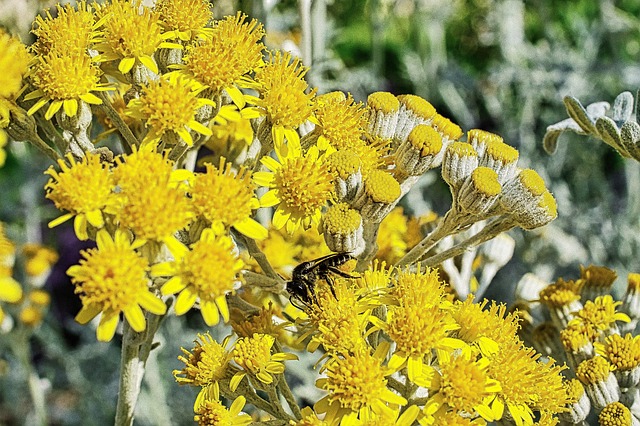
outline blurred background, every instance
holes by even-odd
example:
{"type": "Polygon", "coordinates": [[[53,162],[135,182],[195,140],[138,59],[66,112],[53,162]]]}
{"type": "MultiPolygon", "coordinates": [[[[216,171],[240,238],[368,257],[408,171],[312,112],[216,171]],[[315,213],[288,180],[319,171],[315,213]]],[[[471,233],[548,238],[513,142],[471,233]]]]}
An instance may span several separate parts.
{"type": "MultiPolygon", "coordinates": [[[[519,166],[538,170],[558,201],[559,218],[539,231],[510,231],[517,244],[513,259],[500,270],[486,296],[499,301],[511,302],[516,282],[527,272],[533,272],[547,282],[560,277],[577,278],[580,265],[603,265],[618,271],[617,294],[625,289],[627,271],[640,272],[640,167],[634,160],[624,160],[611,148],[595,140],[571,134],[562,135],[556,154],[548,156],[541,147],[546,127],[568,117],[561,99],[569,94],[586,103],[612,100],[624,89],[634,93],[640,86],[640,2],[633,0],[571,0],[380,0],[330,1],[326,0],[215,1],[213,5],[218,18],[241,10],[265,24],[268,47],[291,50],[311,67],[307,80],[322,93],[340,89],[364,101],[369,93],[382,90],[397,94],[412,93],[423,97],[466,131],[475,127],[499,134],[520,152],[519,166]]],[[[24,144],[9,142],[7,163],[0,170],[0,221],[5,223],[5,231],[16,244],[39,241],[56,249],[61,257],[44,287],[53,295],[48,315],[29,339],[41,386],[49,386],[52,424],[111,424],[117,388],[119,345],[97,343],[92,329],[75,324],[73,316],[79,307],[64,271],[79,260],[78,250],[83,248],[67,225],[48,230],[45,224],[59,213],[44,199],[47,159],[24,144]]],[[[166,348],[154,351],[146,375],[136,423],[141,425],[190,424],[195,390],[175,385],[170,371],[180,367],[178,347],[190,348],[196,333],[206,329],[199,315],[185,318],[168,317],[159,337],[166,348]]],[[[30,403],[24,371],[0,357],[0,425],[27,422],[30,403]]],[[[0,0],[0,25],[29,44],[31,23],[37,14],[55,3],[29,0],[0,0]]],[[[403,203],[405,213],[416,216],[432,210],[443,214],[451,204],[447,186],[431,171],[420,190],[403,203]]],[[[214,337],[229,333],[220,326],[211,332],[214,337]]]]}

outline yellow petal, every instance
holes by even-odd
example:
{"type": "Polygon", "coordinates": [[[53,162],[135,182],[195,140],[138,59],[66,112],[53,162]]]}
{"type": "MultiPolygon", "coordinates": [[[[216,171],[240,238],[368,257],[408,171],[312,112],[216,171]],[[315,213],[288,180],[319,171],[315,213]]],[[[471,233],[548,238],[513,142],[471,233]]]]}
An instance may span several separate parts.
{"type": "Polygon", "coordinates": [[[274,189],[267,191],[259,200],[261,208],[262,207],[271,207],[276,205],[280,203],[281,201],[278,196],[278,191],[274,189]]]}
{"type": "MultiPolygon", "coordinates": [[[[179,276],[174,276],[165,283],[161,288],[161,293],[164,295],[174,294],[180,292],[187,286],[179,276]]],[[[170,275],[168,274],[158,274],[159,276],[166,275],[170,275]]],[[[154,272],[152,267],[152,274],[154,272]]]]}
{"type": "Polygon", "coordinates": [[[77,237],[81,241],[85,241],[88,239],[87,228],[87,220],[86,215],[80,214],[75,217],[74,222],[74,231],[77,237]]]}
{"type": "Polygon", "coordinates": [[[159,71],[156,63],[152,57],[147,55],[142,55],[144,56],[139,56],[138,58],[143,65],[144,65],[155,74],[158,74],[159,71]]]}
{"type": "Polygon", "coordinates": [[[68,99],[63,101],[63,109],[66,115],[70,117],[74,117],[77,113],[78,109],[78,104],[76,99],[68,99]]]}
{"type": "Polygon", "coordinates": [[[197,295],[185,289],[179,294],[176,300],[175,309],[176,315],[183,315],[191,309],[195,303],[197,299],[197,295]]]}
{"type": "Polygon", "coordinates": [[[22,288],[18,282],[14,279],[11,276],[0,278],[0,300],[10,303],[15,303],[19,301],[22,297],[23,293],[22,288]]]}
{"type": "Polygon", "coordinates": [[[129,72],[133,67],[135,63],[135,57],[130,57],[128,58],[123,58],[120,62],[118,66],[118,70],[123,74],[125,74],[129,72]]]}
{"type": "Polygon", "coordinates": [[[114,313],[109,316],[103,315],[97,329],[97,337],[98,341],[107,342],[111,340],[115,334],[116,329],[119,321],[119,315],[116,313],[114,313]]]}
{"type": "Polygon", "coordinates": [[[89,223],[93,226],[97,228],[102,228],[104,225],[104,219],[101,210],[97,209],[86,213],[86,218],[89,223]]]}
{"type": "Polygon", "coordinates": [[[146,326],[146,322],[144,314],[142,310],[139,305],[133,303],[133,305],[123,310],[125,318],[133,330],[137,332],[141,332],[145,330],[146,326]]]}
{"type": "Polygon", "coordinates": [[[233,227],[239,232],[247,236],[256,240],[263,240],[267,238],[268,234],[268,230],[262,225],[260,223],[249,217],[248,217],[238,222],[233,224],[233,227]]]}
{"type": "Polygon", "coordinates": [[[229,322],[229,309],[227,304],[226,297],[225,295],[222,295],[215,298],[215,304],[220,312],[225,322],[229,322]]]}
{"type": "Polygon", "coordinates": [[[219,323],[219,315],[218,308],[214,302],[206,301],[208,302],[201,302],[201,313],[203,318],[205,322],[208,326],[213,326],[219,323]]]}
{"type": "Polygon", "coordinates": [[[167,308],[165,303],[150,291],[146,291],[140,295],[138,302],[140,306],[149,312],[158,315],[162,315],[166,313],[167,308]]]}
{"type": "Polygon", "coordinates": [[[273,216],[272,220],[274,228],[279,229],[281,229],[290,218],[291,214],[292,213],[286,212],[279,206],[276,210],[273,216]]]}
{"type": "Polygon", "coordinates": [[[239,372],[234,375],[230,381],[229,387],[232,392],[236,392],[235,391],[245,375],[245,373],[239,372]]]}
{"type": "Polygon", "coordinates": [[[259,186],[270,187],[271,185],[275,180],[275,174],[271,172],[256,172],[252,174],[253,181],[259,186]]]}
{"type": "Polygon", "coordinates": [[[234,104],[238,106],[239,110],[240,109],[244,108],[246,104],[243,93],[236,87],[232,85],[233,86],[226,87],[225,90],[232,100],[234,104]]]}

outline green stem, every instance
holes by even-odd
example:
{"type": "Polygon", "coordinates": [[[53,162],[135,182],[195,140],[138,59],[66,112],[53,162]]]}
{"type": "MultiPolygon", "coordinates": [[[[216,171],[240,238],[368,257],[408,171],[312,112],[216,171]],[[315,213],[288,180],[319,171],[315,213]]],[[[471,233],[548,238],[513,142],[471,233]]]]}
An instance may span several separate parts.
{"type": "Polygon", "coordinates": [[[277,391],[276,385],[272,383],[271,385],[266,386],[266,392],[269,398],[269,401],[274,410],[276,414],[275,418],[290,420],[294,420],[285,410],[280,401],[277,391]]]}
{"type": "Polygon", "coordinates": [[[163,317],[151,314],[147,314],[147,326],[144,332],[140,333],[135,332],[130,326],[127,321],[124,321],[119,388],[115,422],[116,426],[133,425],[135,407],[140,391],[146,363],[153,344],[153,339],[162,318],[163,317]]]}
{"type": "Polygon", "coordinates": [[[455,220],[453,220],[454,213],[453,206],[445,215],[439,223],[437,227],[398,261],[396,264],[397,267],[402,267],[413,263],[419,259],[439,242],[443,238],[451,233],[455,228],[455,220]]]}
{"type": "Polygon", "coordinates": [[[104,91],[99,91],[95,93],[103,102],[101,106],[103,110],[116,127],[126,142],[123,147],[126,153],[130,154],[134,147],[139,147],[140,143],[134,135],[131,130],[118,113],[113,107],[110,99],[104,91]]]}
{"type": "Polygon", "coordinates": [[[47,425],[47,414],[44,394],[40,379],[31,362],[31,354],[29,340],[31,334],[26,328],[22,328],[16,331],[16,339],[12,341],[11,347],[13,352],[20,362],[24,371],[27,372],[29,393],[34,406],[35,426],[43,426],[47,425]]]}
{"type": "Polygon", "coordinates": [[[285,399],[288,405],[292,411],[294,415],[298,420],[302,419],[302,415],[301,411],[293,394],[284,376],[282,376],[277,385],[278,389],[285,399]]]}

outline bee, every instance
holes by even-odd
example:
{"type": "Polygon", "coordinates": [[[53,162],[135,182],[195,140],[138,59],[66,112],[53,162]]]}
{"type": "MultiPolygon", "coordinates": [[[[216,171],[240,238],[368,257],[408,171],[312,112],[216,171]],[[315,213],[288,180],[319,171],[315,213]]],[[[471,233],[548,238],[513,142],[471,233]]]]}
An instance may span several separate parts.
{"type": "Polygon", "coordinates": [[[316,301],[315,296],[315,288],[317,280],[325,280],[327,283],[334,297],[336,297],[331,273],[346,278],[357,278],[340,270],[338,267],[355,258],[348,253],[343,252],[331,254],[311,261],[301,263],[294,268],[292,274],[292,279],[286,283],[286,288],[290,295],[290,300],[293,305],[300,309],[305,309],[294,303],[294,300],[300,301],[306,307],[316,301]]]}

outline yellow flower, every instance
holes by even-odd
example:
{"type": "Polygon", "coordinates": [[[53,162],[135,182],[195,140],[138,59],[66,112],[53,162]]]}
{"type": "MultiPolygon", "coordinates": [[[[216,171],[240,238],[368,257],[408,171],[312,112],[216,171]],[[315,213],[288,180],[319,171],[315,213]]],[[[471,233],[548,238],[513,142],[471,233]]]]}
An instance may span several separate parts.
{"type": "Polygon", "coordinates": [[[295,129],[307,120],[311,118],[314,107],[313,99],[315,94],[315,89],[307,93],[308,85],[303,78],[309,68],[302,65],[299,58],[291,58],[291,54],[278,51],[274,54],[270,53],[270,60],[265,66],[258,69],[255,78],[260,98],[247,97],[264,113],[272,127],[271,135],[277,149],[285,149],[283,145],[286,138],[290,148],[298,153],[300,149],[300,138],[295,129]]]}
{"type": "Polygon", "coordinates": [[[383,219],[380,225],[377,238],[377,243],[379,248],[375,258],[393,265],[407,252],[407,242],[406,240],[408,228],[407,218],[403,213],[402,207],[396,207],[383,219]]]}
{"type": "Polygon", "coordinates": [[[25,101],[38,99],[35,103],[27,112],[30,116],[50,102],[51,102],[45,113],[45,119],[49,120],[62,108],[65,114],[70,117],[76,116],[82,103],[96,105],[102,104],[101,99],[91,92],[113,90],[108,83],[100,83],[102,72],[93,62],[92,58],[86,52],[62,51],[53,50],[49,53],[38,57],[30,72],[31,81],[36,89],[24,96],[25,101]]]}
{"type": "Polygon", "coordinates": [[[246,23],[247,16],[239,12],[234,16],[229,16],[216,22],[211,31],[210,37],[187,48],[184,58],[184,66],[175,66],[202,84],[208,87],[214,95],[220,95],[224,90],[233,100],[240,108],[245,106],[244,94],[235,86],[245,87],[250,81],[246,75],[261,64],[264,47],[260,40],[264,35],[263,26],[254,19],[246,23]]]}
{"type": "Polygon", "coordinates": [[[175,311],[177,315],[182,315],[189,311],[199,299],[202,316],[208,326],[213,326],[219,322],[219,312],[226,323],[229,319],[229,312],[225,296],[234,291],[234,284],[238,281],[240,272],[244,264],[238,257],[237,250],[231,238],[225,235],[217,235],[213,229],[209,228],[203,231],[200,240],[191,245],[191,250],[177,256],[175,261],[157,264],[153,266],[151,271],[153,276],[172,276],[162,287],[161,292],[165,295],[179,293],[176,300],[175,311]]]}
{"type": "Polygon", "coordinates": [[[365,348],[361,348],[351,353],[347,352],[342,356],[334,356],[324,365],[326,378],[317,380],[316,385],[329,393],[313,406],[318,413],[326,413],[325,421],[329,423],[340,420],[340,424],[354,424],[357,418],[363,419],[372,418],[376,416],[387,417],[393,417],[395,411],[390,405],[407,405],[407,400],[391,391],[387,386],[386,376],[390,374],[391,370],[381,364],[388,350],[388,345],[381,344],[373,355],[365,348]]]}
{"type": "MultiPolygon", "coordinates": [[[[234,391],[242,380],[247,374],[258,379],[262,384],[269,385],[274,382],[274,375],[283,373],[285,369],[284,360],[295,360],[299,358],[296,355],[287,353],[271,353],[272,346],[275,342],[275,337],[268,335],[255,333],[252,337],[241,338],[236,341],[232,354],[232,359],[242,370],[234,375],[230,383],[231,390],[234,391]]],[[[253,382],[254,386],[258,383],[253,382]]]]}
{"type": "Polygon", "coordinates": [[[206,0],[160,0],[155,3],[154,9],[159,15],[160,24],[168,31],[173,31],[174,37],[184,41],[189,41],[206,35],[210,33],[210,29],[205,27],[211,19],[213,14],[210,2],[206,0]]]}
{"type": "Polygon", "coordinates": [[[287,232],[292,233],[302,225],[306,230],[311,227],[312,223],[318,224],[321,216],[321,210],[330,198],[333,187],[332,177],[324,161],[319,158],[319,151],[312,146],[304,156],[294,154],[292,150],[288,150],[288,155],[283,156],[281,151],[276,149],[278,161],[266,156],[260,160],[271,172],[256,172],[253,176],[256,183],[260,186],[272,188],[260,198],[260,203],[262,207],[278,206],[272,218],[274,228],[279,229],[286,225],[287,232]]]}
{"type": "MultiPolygon", "coordinates": [[[[12,99],[19,91],[22,86],[22,79],[27,70],[28,64],[31,59],[26,47],[16,38],[9,35],[4,30],[0,29],[0,69],[3,71],[0,74],[0,98],[12,99]]],[[[0,127],[7,127],[2,125],[0,123],[0,127]]]]}
{"type": "Polygon", "coordinates": [[[118,70],[123,74],[129,73],[136,63],[140,63],[157,75],[158,68],[153,56],[158,48],[176,49],[183,49],[180,44],[171,43],[164,41],[174,35],[170,32],[163,34],[160,24],[158,14],[136,0],[131,1],[123,0],[113,0],[99,10],[98,15],[106,18],[102,27],[103,35],[100,41],[95,47],[101,54],[95,59],[103,62],[118,60],[118,70]]]}
{"type": "Polygon", "coordinates": [[[130,116],[144,121],[149,130],[142,143],[147,144],[156,144],[161,138],[165,137],[164,143],[177,143],[175,135],[179,136],[187,145],[192,146],[193,140],[190,131],[194,131],[207,136],[211,136],[211,130],[207,127],[195,120],[196,113],[203,105],[215,105],[211,100],[197,97],[204,87],[176,73],[164,74],[160,80],[151,82],[148,87],[144,88],[140,97],[129,102],[126,113],[130,116]]]}
{"type": "Polygon", "coordinates": [[[252,210],[259,208],[260,204],[254,194],[255,185],[251,180],[251,174],[242,166],[238,172],[232,171],[232,164],[221,157],[217,168],[210,164],[206,164],[206,173],[196,173],[191,194],[195,211],[211,223],[220,222],[227,226],[231,226],[241,233],[257,240],[261,240],[267,237],[268,232],[263,226],[252,218],[252,210]]]}
{"type": "Polygon", "coordinates": [[[114,171],[116,183],[121,190],[117,195],[120,206],[115,215],[117,221],[120,225],[131,230],[141,245],[148,240],[165,243],[175,256],[185,250],[184,245],[176,239],[175,233],[188,225],[193,217],[191,201],[187,196],[186,190],[181,183],[188,175],[179,170],[173,171],[171,162],[164,156],[155,152],[152,145],[147,145],[129,155],[117,159],[118,166],[114,171]]]}
{"type": "Polygon", "coordinates": [[[577,314],[576,321],[578,318],[583,321],[592,325],[599,330],[604,331],[609,330],[614,327],[616,321],[630,322],[630,319],[628,315],[622,312],[616,312],[616,308],[622,304],[622,302],[613,300],[612,296],[607,294],[603,296],[598,296],[594,301],[588,300],[583,307],[577,314]]]}
{"type": "Polygon", "coordinates": [[[79,294],[83,307],[75,318],[80,324],[85,324],[101,313],[101,317],[97,332],[98,341],[110,341],[115,333],[120,313],[123,313],[131,328],[138,332],[145,331],[146,321],[142,308],[156,315],[163,315],[166,311],[166,305],[149,288],[149,279],[147,275],[148,262],[136,252],[126,233],[117,230],[113,239],[106,230],[100,230],[96,237],[97,247],[81,252],[83,258],[80,263],[69,268],[67,272],[76,288],[74,293],[79,294]]]}
{"type": "Polygon", "coordinates": [[[35,17],[33,33],[37,38],[31,49],[40,56],[44,56],[53,51],[60,53],[86,54],[88,50],[97,39],[98,35],[97,29],[102,23],[95,20],[93,7],[82,0],[76,4],[75,8],[70,4],[63,5],[57,4],[55,18],[45,9],[45,17],[39,16],[35,17]]]}
{"type": "Polygon", "coordinates": [[[488,375],[489,360],[485,358],[476,359],[471,348],[466,346],[454,356],[446,351],[438,351],[438,367],[433,367],[431,390],[435,393],[431,394],[429,400],[425,406],[425,411],[429,412],[438,407],[438,411],[450,409],[454,412],[464,412],[469,413],[474,417],[479,415],[490,422],[501,418],[503,406],[491,404],[497,392],[501,390],[500,384],[488,375]]]}
{"type": "Polygon", "coordinates": [[[87,230],[87,224],[99,229],[105,225],[105,213],[114,214],[116,210],[116,199],[113,191],[115,183],[108,164],[101,162],[99,155],[89,154],[79,162],[74,159],[72,155],[68,153],[66,162],[62,159],[57,161],[61,169],[58,173],[52,166],[44,173],[51,176],[45,187],[46,197],[52,200],[57,208],[69,212],[51,221],[48,227],[54,227],[74,217],[74,228],[78,238],[85,241],[88,237],[87,230]]]}
{"type": "Polygon", "coordinates": [[[244,426],[252,423],[252,418],[247,414],[241,412],[246,402],[245,396],[239,395],[232,403],[228,409],[217,400],[204,400],[195,410],[194,421],[200,426],[244,426]]]}
{"type": "Polygon", "coordinates": [[[208,399],[214,400],[219,398],[219,381],[223,379],[227,370],[230,357],[229,352],[225,349],[228,339],[225,339],[222,345],[217,342],[208,334],[198,334],[198,338],[194,342],[196,346],[190,352],[181,347],[182,355],[177,358],[186,365],[182,370],[174,370],[173,373],[176,382],[181,385],[185,385],[198,386],[202,388],[195,401],[194,407],[198,407],[203,400],[208,399]]]}
{"type": "Polygon", "coordinates": [[[319,124],[314,128],[314,133],[318,134],[318,138],[317,142],[319,149],[324,150],[329,145],[334,147],[347,146],[358,142],[364,134],[364,130],[366,126],[366,110],[361,102],[355,103],[351,95],[346,96],[341,92],[332,92],[317,97],[317,107],[315,111],[315,116],[319,124]]]}
{"type": "Polygon", "coordinates": [[[330,424],[320,419],[316,413],[315,413],[311,407],[304,407],[301,411],[302,417],[298,422],[291,420],[289,423],[290,426],[330,426],[330,424]]]}

